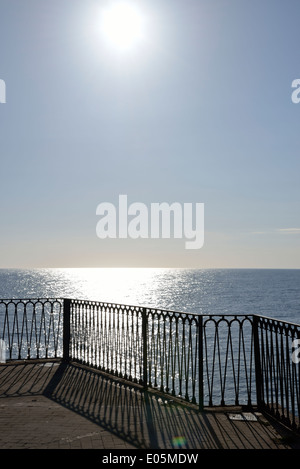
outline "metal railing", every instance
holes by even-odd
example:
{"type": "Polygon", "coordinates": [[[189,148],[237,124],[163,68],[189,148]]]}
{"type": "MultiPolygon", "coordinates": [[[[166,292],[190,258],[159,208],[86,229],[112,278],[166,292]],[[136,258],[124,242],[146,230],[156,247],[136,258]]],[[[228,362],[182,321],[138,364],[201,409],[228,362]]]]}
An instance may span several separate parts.
{"type": "Polygon", "coordinates": [[[266,410],[278,419],[295,430],[300,430],[299,420],[300,406],[300,361],[295,348],[294,341],[300,338],[300,326],[295,324],[260,316],[255,316],[255,328],[258,338],[257,357],[257,378],[256,382],[257,390],[257,402],[259,407],[266,410]]]}
{"type": "Polygon", "coordinates": [[[201,411],[205,407],[236,405],[255,406],[270,413],[275,417],[294,429],[299,430],[300,386],[300,364],[293,358],[294,340],[300,338],[300,326],[256,315],[199,315],[154,308],[69,299],[21,299],[0,300],[0,339],[6,348],[7,360],[38,358],[62,358],[66,361],[75,361],[113,375],[142,385],[146,388],[154,388],[171,396],[179,397],[198,406],[201,411]]]}
{"type": "Polygon", "coordinates": [[[16,360],[36,358],[59,358],[61,354],[63,340],[62,333],[63,327],[62,323],[64,302],[62,299],[0,299],[0,339],[5,346],[5,358],[9,360],[16,360]]]}

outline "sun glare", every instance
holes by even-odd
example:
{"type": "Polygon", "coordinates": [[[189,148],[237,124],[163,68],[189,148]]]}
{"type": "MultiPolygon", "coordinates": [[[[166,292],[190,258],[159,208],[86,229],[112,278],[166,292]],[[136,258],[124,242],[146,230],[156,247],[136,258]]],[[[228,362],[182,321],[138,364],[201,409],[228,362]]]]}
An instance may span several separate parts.
{"type": "Polygon", "coordinates": [[[106,40],[118,49],[123,50],[130,49],[137,45],[143,37],[144,25],[143,17],[138,9],[132,3],[121,1],[115,3],[102,12],[102,32],[106,40]]]}

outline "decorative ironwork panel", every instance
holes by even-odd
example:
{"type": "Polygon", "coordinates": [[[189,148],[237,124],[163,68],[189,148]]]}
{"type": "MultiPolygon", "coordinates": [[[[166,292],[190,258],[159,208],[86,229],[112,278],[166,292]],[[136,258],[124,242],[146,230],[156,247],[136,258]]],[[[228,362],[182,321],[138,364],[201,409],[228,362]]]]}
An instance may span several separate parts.
{"type": "Polygon", "coordinates": [[[62,328],[61,324],[62,316],[63,301],[58,299],[0,299],[0,338],[5,348],[6,359],[11,360],[15,359],[50,358],[57,358],[61,356],[62,350],[62,328]]]}
{"type": "Polygon", "coordinates": [[[254,356],[252,318],[251,316],[224,315],[210,315],[203,318],[203,355],[205,404],[210,406],[219,405],[223,406],[228,405],[252,405],[255,393],[255,388],[252,383],[255,382],[254,369],[254,356]]]}
{"type": "Polygon", "coordinates": [[[92,366],[111,374],[136,382],[142,381],[143,358],[142,325],[142,312],[143,308],[133,306],[87,301],[71,300],[71,358],[87,365],[92,366]]]}
{"type": "Polygon", "coordinates": [[[180,313],[155,309],[147,309],[148,337],[147,357],[148,369],[148,383],[150,387],[158,388],[162,392],[169,393],[173,395],[195,403],[198,402],[199,368],[199,323],[198,316],[190,314],[180,313]]]}
{"type": "Polygon", "coordinates": [[[294,354],[295,344],[295,340],[300,339],[300,326],[295,324],[290,323],[265,317],[258,317],[257,322],[258,322],[260,350],[261,384],[261,397],[262,405],[278,419],[282,420],[284,423],[293,428],[299,429],[300,385],[300,369],[299,358],[294,354]]]}

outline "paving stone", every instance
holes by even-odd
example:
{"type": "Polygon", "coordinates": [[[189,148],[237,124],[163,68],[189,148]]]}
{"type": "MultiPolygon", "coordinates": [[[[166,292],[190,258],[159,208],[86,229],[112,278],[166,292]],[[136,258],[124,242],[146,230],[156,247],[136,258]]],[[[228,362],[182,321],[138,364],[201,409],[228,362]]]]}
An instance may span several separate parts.
{"type": "MultiPolygon", "coordinates": [[[[42,366],[39,362],[0,364],[0,449],[102,449],[117,450],[145,448],[153,449],[279,449],[300,448],[299,440],[291,437],[286,430],[270,421],[263,414],[255,413],[255,419],[229,419],[229,412],[209,410],[200,412],[190,406],[178,404],[173,400],[162,399],[158,393],[145,392],[139,387],[123,382],[74,364],[48,363],[42,366]]],[[[235,409],[230,414],[241,415],[240,409],[235,409]]]]}

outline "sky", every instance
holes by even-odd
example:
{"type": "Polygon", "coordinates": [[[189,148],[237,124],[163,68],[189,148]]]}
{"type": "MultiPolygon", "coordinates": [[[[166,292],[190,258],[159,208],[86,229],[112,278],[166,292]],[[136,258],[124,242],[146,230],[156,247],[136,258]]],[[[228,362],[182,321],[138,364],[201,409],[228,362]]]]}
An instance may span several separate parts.
{"type": "MultiPolygon", "coordinates": [[[[300,268],[300,104],[292,101],[292,82],[300,77],[300,4],[297,0],[128,0],[126,5],[136,9],[142,19],[138,36],[130,47],[111,42],[103,27],[104,16],[118,0],[0,0],[0,79],[5,85],[5,102],[0,103],[0,145],[1,167],[0,202],[0,268],[67,267],[172,267],[211,268],[300,268]],[[100,203],[111,203],[118,209],[119,195],[127,195],[128,204],[139,202],[149,207],[154,203],[204,204],[204,245],[198,249],[185,249],[185,239],[141,238],[98,238],[96,230],[99,217],[96,212],[100,203]]],[[[126,25],[126,15],[122,15],[119,29],[126,25]]]]}

